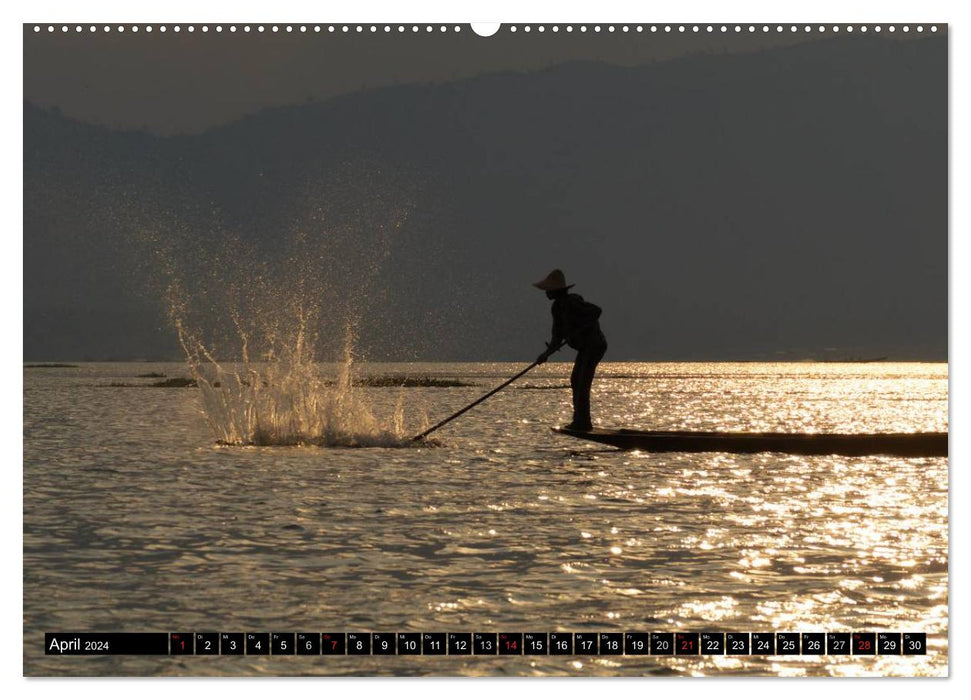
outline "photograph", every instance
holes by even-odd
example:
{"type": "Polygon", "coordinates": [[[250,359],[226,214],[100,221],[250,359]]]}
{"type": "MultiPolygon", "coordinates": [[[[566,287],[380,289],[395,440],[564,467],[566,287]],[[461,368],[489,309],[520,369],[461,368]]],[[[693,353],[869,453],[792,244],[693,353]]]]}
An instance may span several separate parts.
{"type": "Polygon", "coordinates": [[[238,677],[345,676],[512,677],[948,677],[949,666],[949,24],[939,23],[146,23],[23,23],[23,659],[24,677],[238,677]]]}

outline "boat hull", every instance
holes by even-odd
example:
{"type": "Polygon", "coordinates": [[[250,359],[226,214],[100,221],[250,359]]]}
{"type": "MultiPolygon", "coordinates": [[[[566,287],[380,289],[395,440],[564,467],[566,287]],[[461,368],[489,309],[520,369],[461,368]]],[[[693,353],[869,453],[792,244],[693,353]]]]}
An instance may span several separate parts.
{"type": "Polygon", "coordinates": [[[616,430],[596,429],[585,431],[553,427],[553,431],[559,434],[609,445],[622,449],[652,452],[712,452],[745,453],[773,452],[804,455],[825,455],[829,454],[851,456],[885,455],[911,457],[948,457],[948,433],[815,434],[763,433],[733,433],[646,431],[623,429],[616,430]]]}

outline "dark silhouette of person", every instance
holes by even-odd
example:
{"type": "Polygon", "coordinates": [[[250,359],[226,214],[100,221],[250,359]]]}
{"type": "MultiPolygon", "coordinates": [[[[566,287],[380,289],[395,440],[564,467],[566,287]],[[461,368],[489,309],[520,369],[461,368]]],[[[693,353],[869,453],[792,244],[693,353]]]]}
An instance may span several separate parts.
{"type": "Polygon", "coordinates": [[[578,351],[571,376],[571,383],[573,403],[573,420],[566,428],[587,431],[592,429],[590,409],[590,392],[595,372],[607,349],[607,342],[598,322],[602,311],[598,306],[586,301],[580,295],[567,291],[575,285],[567,285],[564,273],[560,269],[555,269],[545,278],[533,285],[545,291],[548,298],[553,301],[552,308],[553,323],[551,340],[547,344],[547,349],[535,360],[539,364],[544,363],[564,342],[578,351]]]}

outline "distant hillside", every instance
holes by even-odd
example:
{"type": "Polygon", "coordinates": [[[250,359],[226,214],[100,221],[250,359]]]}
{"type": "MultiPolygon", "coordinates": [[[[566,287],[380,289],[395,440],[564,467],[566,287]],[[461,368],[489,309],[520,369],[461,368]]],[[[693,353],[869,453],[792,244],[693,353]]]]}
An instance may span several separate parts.
{"type": "Polygon", "coordinates": [[[161,137],[83,124],[25,104],[24,358],[34,361],[178,356],[174,335],[164,322],[157,288],[146,284],[155,240],[176,239],[175,262],[201,275],[229,230],[270,259],[286,255],[294,230],[331,242],[344,270],[370,265],[360,340],[373,359],[522,359],[535,357],[549,331],[548,301],[528,284],[558,265],[584,296],[603,306],[610,359],[794,359],[831,354],[941,360],[947,358],[947,45],[944,37],[907,41],[854,37],[751,54],[701,55],[635,68],[572,62],[538,72],[493,74],[453,83],[389,87],[263,112],[196,136],[161,137]]]}

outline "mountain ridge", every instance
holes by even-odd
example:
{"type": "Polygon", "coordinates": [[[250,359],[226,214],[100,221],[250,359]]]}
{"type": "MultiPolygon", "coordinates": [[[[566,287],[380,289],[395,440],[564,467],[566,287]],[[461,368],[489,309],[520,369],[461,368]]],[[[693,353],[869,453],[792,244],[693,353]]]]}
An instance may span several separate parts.
{"type": "Polygon", "coordinates": [[[32,360],[166,356],[178,353],[163,312],[130,272],[145,270],[144,252],[123,249],[132,229],[171,227],[194,250],[211,245],[227,230],[272,258],[295,227],[318,225],[321,240],[343,229],[366,249],[395,209],[404,220],[393,237],[361,343],[377,359],[527,359],[548,332],[547,302],[527,286],[557,265],[583,284],[578,290],[605,308],[604,321],[615,359],[766,359],[804,356],[837,346],[847,355],[942,359],[947,353],[947,59],[943,36],[905,42],[855,37],[736,55],[693,55],[633,68],[586,61],[444,82],[375,88],[314,103],[271,108],[195,135],[162,136],[84,124],[25,103],[25,356],[32,360]],[[129,341],[104,331],[121,324],[133,329],[129,341]],[[398,354],[382,349],[388,335],[401,339],[398,354]]]}

